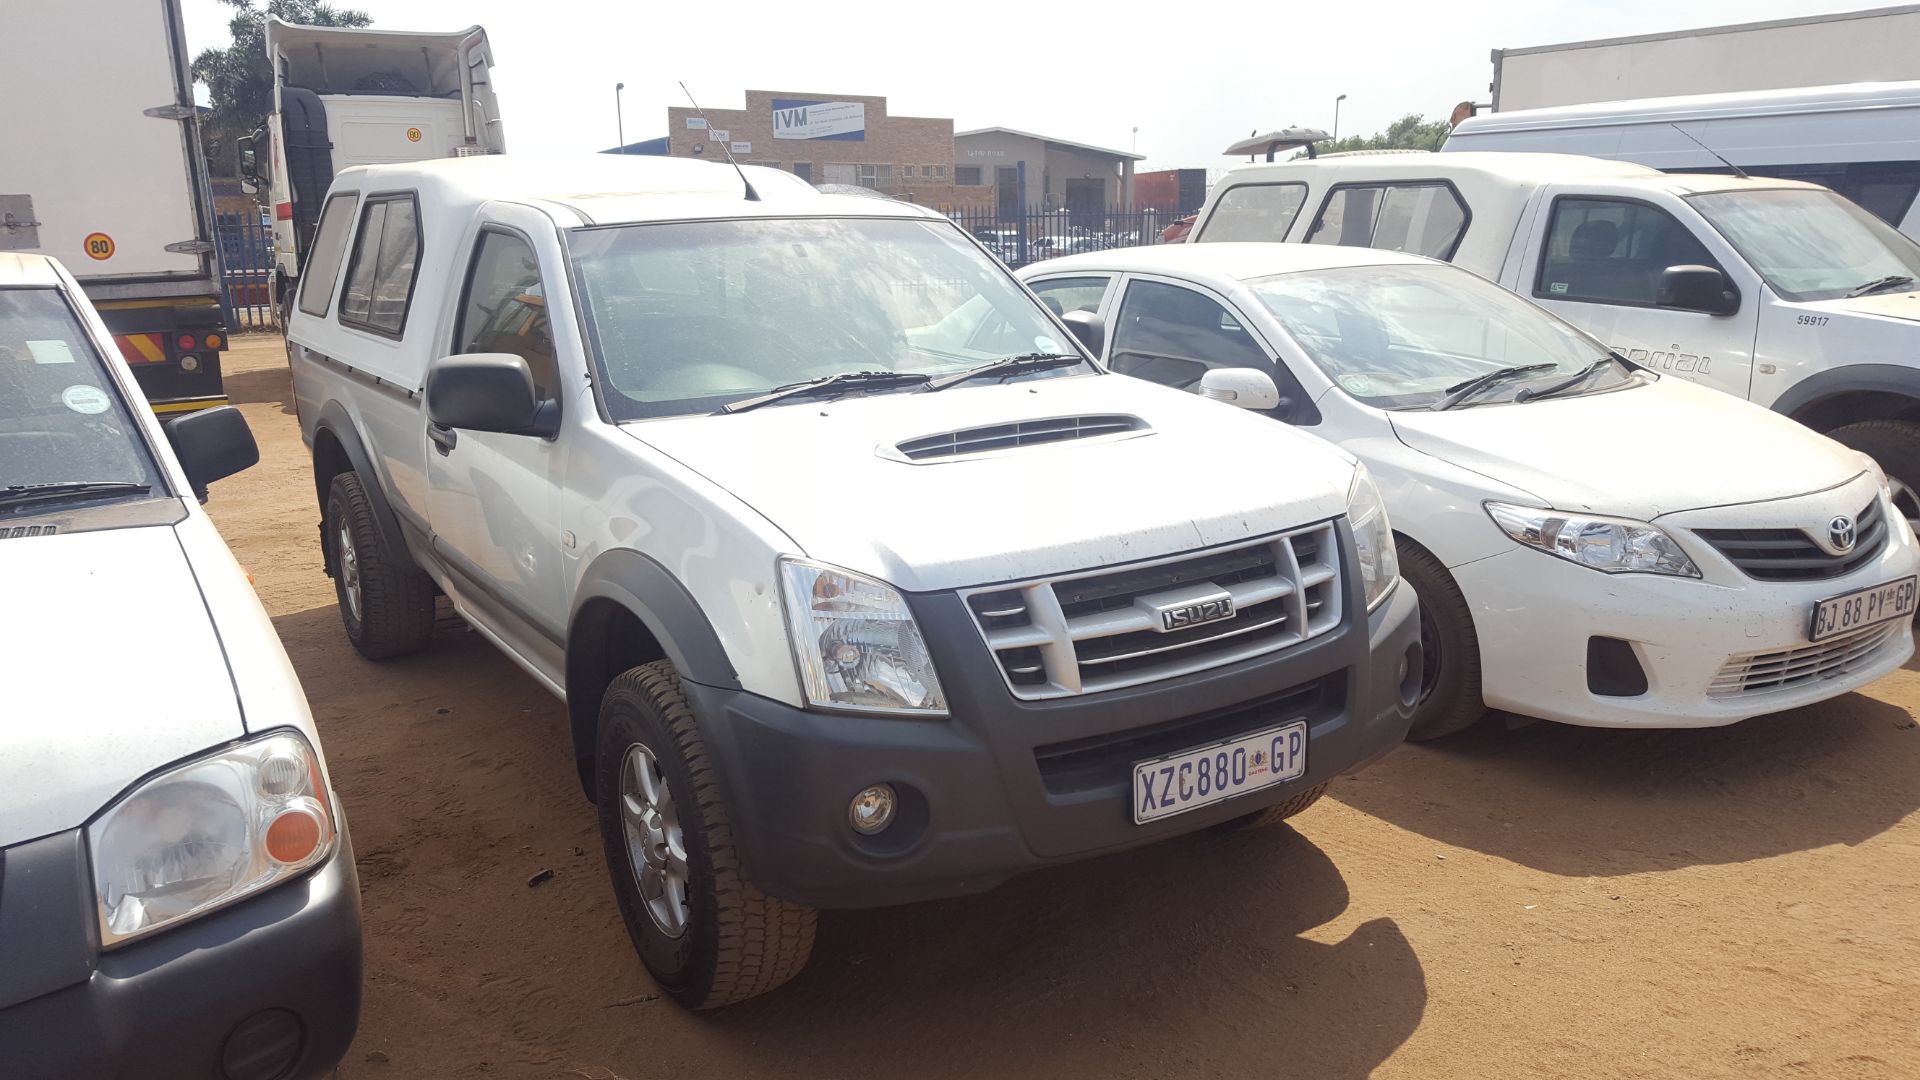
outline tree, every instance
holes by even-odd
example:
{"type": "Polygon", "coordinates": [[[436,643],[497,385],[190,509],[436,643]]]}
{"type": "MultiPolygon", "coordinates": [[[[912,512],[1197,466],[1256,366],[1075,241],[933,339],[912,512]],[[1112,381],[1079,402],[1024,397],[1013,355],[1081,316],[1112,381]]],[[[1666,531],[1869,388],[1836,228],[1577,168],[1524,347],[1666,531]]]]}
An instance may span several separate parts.
{"type": "Polygon", "coordinates": [[[1438,150],[1450,131],[1448,121],[1441,119],[1427,122],[1422,114],[1408,114],[1393,122],[1386,130],[1370,135],[1348,137],[1316,144],[1316,151],[1323,154],[1341,151],[1395,149],[1438,150]]]}
{"type": "Polygon", "coordinates": [[[267,17],[276,16],[287,22],[328,27],[366,27],[372,18],[363,11],[337,8],[318,0],[239,0],[221,0],[236,10],[228,25],[233,43],[226,47],[205,49],[191,62],[192,75],[209,88],[212,111],[202,122],[202,136],[207,158],[215,172],[237,172],[237,159],[232,149],[235,139],[258,128],[272,109],[273,81],[265,47],[264,28],[267,17]]]}

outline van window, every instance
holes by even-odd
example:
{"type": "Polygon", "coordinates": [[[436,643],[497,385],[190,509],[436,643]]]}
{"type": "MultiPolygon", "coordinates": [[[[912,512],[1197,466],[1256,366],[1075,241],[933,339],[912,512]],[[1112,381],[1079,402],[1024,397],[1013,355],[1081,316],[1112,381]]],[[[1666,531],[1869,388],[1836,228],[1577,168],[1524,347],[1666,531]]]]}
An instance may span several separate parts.
{"type": "Polygon", "coordinates": [[[1135,281],[1127,287],[1118,317],[1110,359],[1111,370],[1179,389],[1196,389],[1207,371],[1218,368],[1254,367],[1272,374],[1275,366],[1264,349],[1226,308],[1205,294],[1182,287],[1150,281],[1135,281]]]}
{"type": "Polygon", "coordinates": [[[1405,252],[1443,260],[1452,258],[1469,220],[1468,210],[1451,185],[1439,180],[1361,185],[1338,185],[1330,192],[1305,240],[1309,243],[1368,247],[1405,252]]]}
{"type": "Polygon", "coordinates": [[[1307,188],[1304,183],[1244,184],[1226,189],[1217,201],[1197,241],[1281,241],[1287,235],[1305,200],[1307,188]]]}
{"type": "Polygon", "coordinates": [[[549,401],[557,396],[558,380],[547,303],[535,253],[523,238],[493,229],[481,233],[471,262],[455,334],[457,353],[511,353],[527,360],[539,398],[549,401]]]}
{"type": "Polygon", "coordinates": [[[1720,266],[1696,238],[1665,210],[1643,203],[1608,199],[1561,197],[1555,203],[1533,295],[1545,299],[1650,306],[1655,305],[1658,283],[1665,268],[1680,265],[1720,266]]]}
{"type": "Polygon", "coordinates": [[[417,221],[417,204],[412,194],[371,197],[366,199],[338,313],[339,322],[391,337],[399,337],[404,331],[421,244],[417,221]]]}
{"type": "Polygon", "coordinates": [[[309,247],[302,277],[299,305],[301,311],[314,316],[325,316],[332,299],[352,220],[352,215],[357,193],[345,192],[331,196],[326,202],[314,240],[309,247]]]}
{"type": "Polygon", "coordinates": [[[1104,276],[1081,276],[1083,277],[1060,278],[1034,283],[1030,287],[1055,314],[1063,315],[1075,311],[1097,313],[1110,279],[1104,276]]]}

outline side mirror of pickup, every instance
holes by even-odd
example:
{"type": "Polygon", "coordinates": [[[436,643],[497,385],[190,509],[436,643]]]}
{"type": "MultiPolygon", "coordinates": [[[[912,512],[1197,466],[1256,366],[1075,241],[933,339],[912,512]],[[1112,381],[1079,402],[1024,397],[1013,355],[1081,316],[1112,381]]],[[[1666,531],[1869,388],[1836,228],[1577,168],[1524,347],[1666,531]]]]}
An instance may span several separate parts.
{"type": "Polygon", "coordinates": [[[1104,321],[1096,314],[1082,310],[1065,313],[1062,319],[1077,340],[1095,356],[1101,355],[1104,345],[1104,321]]]}
{"type": "Polygon", "coordinates": [[[1657,284],[1655,302],[1660,307],[1699,312],[1715,315],[1729,315],[1738,311],[1740,304],[1739,293],[1720,270],[1706,265],[1678,265],[1668,267],[1663,271],[1657,284]]]}
{"type": "Polygon", "coordinates": [[[430,364],[424,391],[429,421],[444,428],[550,438],[558,432],[558,404],[539,399],[527,360],[511,353],[469,353],[443,357],[430,364]]]}
{"type": "Polygon", "coordinates": [[[196,495],[204,501],[208,486],[213,482],[235,474],[259,462],[257,444],[242,413],[230,405],[200,410],[171,418],[164,423],[163,429],[196,495]]]}
{"type": "Polygon", "coordinates": [[[1292,403],[1282,397],[1272,377],[1267,373],[1256,368],[1217,368],[1205,372],[1198,387],[1199,396],[1220,401],[1253,411],[1266,411],[1278,409],[1292,403]]]}

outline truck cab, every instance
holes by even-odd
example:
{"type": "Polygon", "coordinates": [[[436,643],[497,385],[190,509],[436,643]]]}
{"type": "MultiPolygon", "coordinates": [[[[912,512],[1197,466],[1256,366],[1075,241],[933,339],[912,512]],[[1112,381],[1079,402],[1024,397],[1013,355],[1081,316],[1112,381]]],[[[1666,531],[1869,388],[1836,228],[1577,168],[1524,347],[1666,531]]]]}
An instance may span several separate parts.
{"type": "Polygon", "coordinates": [[[268,187],[273,213],[276,294],[284,302],[298,276],[319,219],[321,202],[336,172],[355,166],[502,153],[506,144],[491,74],[493,58],[485,30],[479,26],[443,33],[317,27],[287,23],[276,17],[268,19],[264,36],[274,78],[273,110],[264,128],[241,142],[242,169],[254,184],[268,187]]]}
{"type": "Polygon", "coordinates": [[[1779,411],[1875,458],[1894,484],[1896,504],[1911,522],[1920,519],[1920,245],[1829,189],[1798,181],[1698,174],[1669,174],[1635,164],[1560,154],[1412,152],[1247,166],[1231,171],[1209,196],[1192,241],[1265,240],[1387,248],[1449,261],[1528,298],[1593,334],[1633,364],[1713,387],[1779,411]]]}
{"type": "MultiPolygon", "coordinates": [[[[345,170],[329,193],[288,332],[295,404],[312,454],[322,547],[349,640],[368,658],[392,658],[430,645],[437,596],[567,706],[569,754],[597,811],[615,898],[640,959],[669,996],[690,1008],[722,1005],[773,989],[800,969],[813,945],[814,909],[869,907],[980,891],[1034,867],[1299,813],[1338,775],[1365,765],[1405,737],[1421,669],[1416,596],[1400,583],[1379,490],[1345,451],[1230,406],[1107,372],[1088,352],[1098,321],[1057,317],[955,223],[909,203],[821,193],[780,170],[674,159],[595,156],[577,161],[443,160],[345,170]]],[[[1244,372],[1237,391],[1277,396],[1270,377],[1244,372]]]]}

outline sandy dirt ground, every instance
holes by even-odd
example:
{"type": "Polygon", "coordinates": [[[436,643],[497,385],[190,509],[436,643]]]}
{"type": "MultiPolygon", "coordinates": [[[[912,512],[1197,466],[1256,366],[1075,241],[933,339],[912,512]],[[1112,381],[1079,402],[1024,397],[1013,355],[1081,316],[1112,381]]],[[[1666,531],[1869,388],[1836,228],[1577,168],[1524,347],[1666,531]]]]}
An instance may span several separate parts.
{"type": "Polygon", "coordinates": [[[359,1039],[340,1069],[341,1078],[955,1077],[1622,1077],[1920,1078],[1920,671],[1901,671],[1861,694],[1715,731],[1622,734],[1545,725],[1478,732],[1440,747],[1403,747],[1282,830],[1206,837],[1035,874],[978,897],[877,911],[825,913],[810,968],[780,992],[716,1014],[690,1015],[659,999],[629,947],[613,905],[591,813],[571,770],[562,706],[478,637],[449,623],[426,654],[375,666],[346,644],[317,546],[317,509],[279,340],[253,337],[229,354],[229,387],[262,444],[262,465],[216,486],[208,509],[258,586],[305,684],[352,828],[364,896],[367,983],[359,1039]]]}

